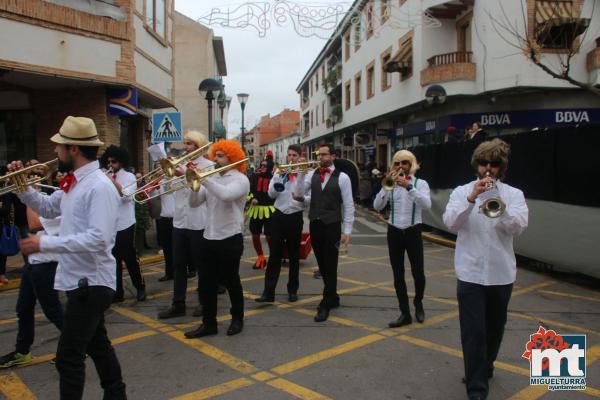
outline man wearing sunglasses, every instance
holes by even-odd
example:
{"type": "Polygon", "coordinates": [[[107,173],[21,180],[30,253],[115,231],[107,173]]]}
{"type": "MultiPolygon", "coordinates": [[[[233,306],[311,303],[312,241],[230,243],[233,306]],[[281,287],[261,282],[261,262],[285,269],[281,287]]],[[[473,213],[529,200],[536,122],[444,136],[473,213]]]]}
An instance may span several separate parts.
{"type": "Polygon", "coordinates": [[[293,199],[302,203],[305,201],[304,194],[310,190],[310,208],[309,213],[311,242],[324,283],[323,297],[318,307],[317,313],[314,318],[315,322],[322,322],[328,319],[330,309],[338,307],[340,303],[337,291],[337,272],[339,248],[349,244],[354,220],[354,207],[351,181],[348,175],[335,167],[334,162],[336,157],[333,145],[329,144],[322,144],[318,150],[320,168],[309,172],[305,178],[304,174],[298,174],[297,193],[293,194],[293,199]]]}
{"type": "Polygon", "coordinates": [[[425,315],[422,301],[424,296],[425,284],[423,246],[421,234],[421,216],[422,210],[431,208],[430,190],[428,184],[425,180],[415,177],[415,173],[420,168],[413,153],[407,150],[400,150],[393,155],[393,166],[390,172],[403,170],[404,175],[396,178],[396,186],[391,192],[382,188],[376,196],[373,206],[377,211],[382,210],[389,202],[391,209],[388,225],[387,237],[390,261],[392,266],[395,288],[401,313],[398,319],[393,321],[388,324],[390,328],[396,328],[412,323],[404,271],[404,252],[408,254],[415,285],[415,294],[414,303],[416,320],[420,323],[424,323],[425,315]]]}
{"type": "Polygon", "coordinates": [[[455,257],[455,269],[457,277],[457,297],[459,305],[459,315],[467,391],[469,399],[486,399],[489,390],[488,381],[493,375],[494,365],[501,343],[507,316],[507,309],[516,275],[516,262],[513,246],[514,239],[524,231],[528,224],[528,208],[522,191],[502,182],[508,166],[509,145],[500,139],[480,143],[473,153],[471,163],[477,172],[478,179],[456,188],[452,193],[443,216],[444,223],[457,234],[455,257]],[[499,196],[506,206],[505,211],[497,218],[489,218],[480,209],[482,202],[481,195],[488,190],[488,184],[494,180],[499,196]]]}

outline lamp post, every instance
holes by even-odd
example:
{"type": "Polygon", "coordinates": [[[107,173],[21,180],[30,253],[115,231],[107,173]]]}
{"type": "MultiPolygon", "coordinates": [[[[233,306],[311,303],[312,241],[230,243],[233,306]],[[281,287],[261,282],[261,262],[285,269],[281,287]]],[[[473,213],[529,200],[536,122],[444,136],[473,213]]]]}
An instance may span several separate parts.
{"type": "Polygon", "coordinates": [[[223,121],[224,113],[224,109],[226,105],[226,96],[223,88],[220,92],[217,98],[217,103],[219,107],[220,111],[220,117],[222,123],[223,121]]]}
{"type": "Polygon", "coordinates": [[[240,104],[242,113],[241,132],[241,145],[243,150],[245,151],[245,136],[244,117],[245,105],[246,105],[249,95],[250,94],[244,93],[238,93],[237,96],[238,100],[240,104]]]}
{"type": "Polygon", "coordinates": [[[202,92],[205,91],[206,93],[205,99],[207,100],[208,104],[208,131],[209,141],[214,141],[213,134],[213,101],[215,98],[212,91],[222,90],[222,82],[212,78],[208,78],[203,80],[200,84],[198,89],[202,92]]]}
{"type": "Polygon", "coordinates": [[[443,104],[446,100],[447,95],[445,89],[440,85],[433,85],[428,87],[425,94],[425,99],[428,104],[434,106],[435,122],[435,134],[434,136],[436,140],[439,139],[439,122],[437,106],[443,104]]]}

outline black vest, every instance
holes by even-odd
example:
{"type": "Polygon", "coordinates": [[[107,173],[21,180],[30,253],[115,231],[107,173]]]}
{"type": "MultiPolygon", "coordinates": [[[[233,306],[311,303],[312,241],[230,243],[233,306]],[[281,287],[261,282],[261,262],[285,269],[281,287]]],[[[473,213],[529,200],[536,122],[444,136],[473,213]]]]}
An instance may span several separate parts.
{"type": "Polygon", "coordinates": [[[313,174],[311,184],[311,198],[309,216],[310,221],[320,220],[326,224],[330,224],[342,221],[342,207],[343,201],[339,184],[339,180],[340,170],[335,168],[323,190],[321,187],[320,173],[318,169],[313,174]]]}

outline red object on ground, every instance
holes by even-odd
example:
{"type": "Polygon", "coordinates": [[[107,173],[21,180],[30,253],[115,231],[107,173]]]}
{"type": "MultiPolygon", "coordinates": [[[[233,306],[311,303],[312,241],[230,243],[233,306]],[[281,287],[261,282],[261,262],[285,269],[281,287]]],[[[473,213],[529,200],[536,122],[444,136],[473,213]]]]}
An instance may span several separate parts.
{"type": "MultiPolygon", "coordinates": [[[[312,249],[310,234],[307,232],[303,232],[301,236],[301,241],[300,245],[299,258],[301,260],[306,260],[312,249]]],[[[287,248],[287,244],[285,244],[282,253],[282,258],[289,259],[288,251],[287,248]]]]}

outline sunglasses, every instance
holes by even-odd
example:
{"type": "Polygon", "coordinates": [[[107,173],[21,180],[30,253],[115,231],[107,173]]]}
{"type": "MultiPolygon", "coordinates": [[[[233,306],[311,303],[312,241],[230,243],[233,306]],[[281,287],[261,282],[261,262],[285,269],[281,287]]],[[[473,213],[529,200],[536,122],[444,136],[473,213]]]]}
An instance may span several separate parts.
{"type": "Polygon", "coordinates": [[[107,160],[107,163],[110,164],[117,164],[118,162],[118,160],[114,160],[111,159],[107,160]]]}
{"type": "Polygon", "coordinates": [[[478,159],[477,162],[479,166],[485,167],[488,165],[489,165],[496,168],[501,166],[502,165],[502,161],[500,160],[494,160],[478,159]]]}
{"type": "Polygon", "coordinates": [[[410,162],[406,160],[404,160],[400,161],[394,162],[394,166],[405,165],[409,165],[410,163],[410,162]]]}

